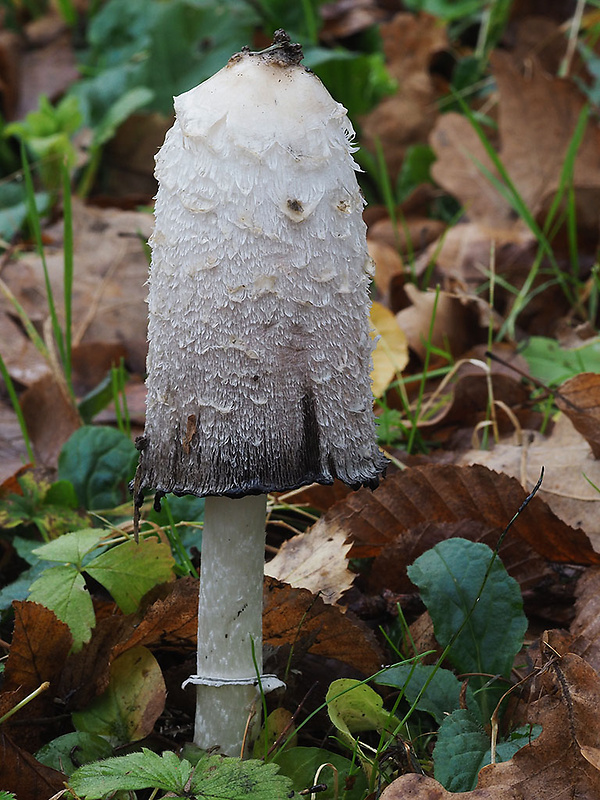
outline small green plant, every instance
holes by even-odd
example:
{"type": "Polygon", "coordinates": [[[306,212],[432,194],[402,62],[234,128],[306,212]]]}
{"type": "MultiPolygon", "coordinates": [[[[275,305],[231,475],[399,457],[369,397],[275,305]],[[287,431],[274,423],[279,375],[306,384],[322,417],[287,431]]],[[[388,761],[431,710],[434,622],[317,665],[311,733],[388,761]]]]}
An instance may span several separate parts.
{"type": "Polygon", "coordinates": [[[73,170],[76,163],[76,151],[71,139],[81,125],[83,117],[76,97],[68,96],[62,99],[56,106],[52,105],[46,96],[42,95],[39,101],[39,108],[27,114],[25,120],[8,124],[4,128],[3,133],[5,137],[15,137],[24,143],[32,157],[36,160],[44,187],[52,194],[57,195],[62,185],[61,167],[64,163],[69,170],[73,170]]]}
{"type": "Polygon", "coordinates": [[[68,786],[73,796],[93,800],[104,797],[108,791],[136,791],[146,789],[153,789],[161,791],[160,797],[225,797],[229,800],[278,800],[289,795],[292,781],[279,773],[277,765],[264,763],[254,760],[242,761],[236,758],[202,755],[195,765],[167,751],[160,756],[144,747],[141,752],[135,753],[82,766],[71,776],[68,786]]]}

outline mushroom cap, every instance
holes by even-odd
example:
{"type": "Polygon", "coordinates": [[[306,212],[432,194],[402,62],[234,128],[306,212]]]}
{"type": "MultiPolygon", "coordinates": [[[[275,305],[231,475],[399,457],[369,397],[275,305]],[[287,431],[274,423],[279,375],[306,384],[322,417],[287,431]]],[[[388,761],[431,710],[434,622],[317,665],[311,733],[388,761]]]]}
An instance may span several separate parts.
{"type": "Polygon", "coordinates": [[[375,486],[387,463],[376,444],[370,375],[373,343],[370,335],[368,290],[372,274],[362,213],[364,201],[356,179],[351,140],[354,133],[343,106],[333,100],[318,78],[292,59],[279,58],[276,47],[270,53],[239,53],[212,78],[175,99],[176,120],[156,158],[157,193],[150,274],[147,414],[136,487],[164,493],[234,496],[291,489],[312,482],[331,483],[336,476],[351,486],[375,486]]]}

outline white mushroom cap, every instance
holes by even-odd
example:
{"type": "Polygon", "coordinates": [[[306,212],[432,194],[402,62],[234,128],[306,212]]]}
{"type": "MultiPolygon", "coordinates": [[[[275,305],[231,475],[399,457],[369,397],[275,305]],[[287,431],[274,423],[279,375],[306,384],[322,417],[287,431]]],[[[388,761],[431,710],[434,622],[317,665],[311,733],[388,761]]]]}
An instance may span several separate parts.
{"type": "Polygon", "coordinates": [[[368,318],[371,268],[362,213],[364,202],[356,179],[351,140],[354,133],[343,106],[333,100],[317,77],[299,64],[298,51],[283,35],[276,46],[262,53],[241,52],[209,80],[175,99],[176,120],[156,158],[157,193],[150,276],[147,416],[136,489],[181,494],[238,496],[293,488],[316,481],[329,484],[336,477],[353,486],[375,486],[387,462],[376,445],[370,376],[372,344],[368,318]]]}

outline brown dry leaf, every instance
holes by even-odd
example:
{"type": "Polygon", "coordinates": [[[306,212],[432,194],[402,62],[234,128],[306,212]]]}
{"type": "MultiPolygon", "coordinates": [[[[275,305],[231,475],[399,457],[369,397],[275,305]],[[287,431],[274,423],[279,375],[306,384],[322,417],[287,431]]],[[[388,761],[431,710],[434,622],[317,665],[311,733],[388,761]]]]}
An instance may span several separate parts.
{"type": "Polygon", "coordinates": [[[52,374],[46,374],[27,389],[21,396],[20,401],[28,433],[38,460],[43,465],[55,465],[63,445],[82,424],[79,414],[66,395],[66,391],[60,388],[52,374]]]}
{"type": "Polygon", "coordinates": [[[40,800],[51,797],[64,788],[65,775],[40,763],[28,752],[18,747],[5,732],[0,732],[0,785],[3,790],[13,792],[19,800],[40,800]]]}
{"type": "Polygon", "coordinates": [[[544,480],[539,493],[557,517],[572,528],[583,530],[595,549],[600,552],[600,520],[598,512],[600,505],[600,494],[587,482],[585,475],[595,486],[600,486],[600,463],[594,458],[586,441],[573,427],[569,419],[564,415],[559,418],[548,438],[532,431],[524,431],[523,444],[502,441],[489,451],[470,450],[458,457],[457,464],[480,464],[518,478],[521,483],[531,489],[539,477],[541,466],[545,468],[544,480]]]}
{"type": "Polygon", "coordinates": [[[29,386],[49,372],[49,365],[12,317],[8,314],[0,312],[0,340],[2,344],[2,356],[10,376],[14,380],[25,386],[29,386]]]}
{"type": "MultiPolygon", "coordinates": [[[[349,557],[375,559],[369,574],[369,587],[374,591],[381,591],[382,585],[395,592],[412,591],[405,569],[416,557],[442,539],[476,529],[478,537],[494,547],[498,538],[525,498],[525,492],[515,479],[479,466],[465,468],[452,465],[426,465],[405,470],[388,478],[374,491],[359,490],[331,508],[324,517],[325,522],[343,526],[349,530],[353,545],[349,557]]],[[[520,566],[515,576],[522,581],[545,574],[543,559],[560,562],[588,564],[600,564],[600,555],[596,554],[584,533],[571,528],[555,516],[543,501],[536,497],[516,520],[499,553],[510,572],[520,566]],[[526,568],[521,564],[530,559],[531,563],[526,568]],[[542,558],[535,558],[532,550],[542,558]]]]}
{"type": "Polygon", "coordinates": [[[18,99],[15,118],[20,120],[29,112],[37,109],[40,95],[45,95],[52,101],[58,98],[79,76],[72,40],[72,33],[58,13],[50,13],[33,20],[25,28],[26,46],[22,53],[19,66],[19,82],[18,99]]]}
{"type": "Polygon", "coordinates": [[[42,744],[41,736],[46,732],[43,728],[34,724],[25,727],[19,722],[54,715],[56,708],[54,699],[57,695],[58,685],[62,669],[72,644],[72,637],[67,625],[56,618],[52,611],[36,603],[25,601],[15,601],[13,605],[15,616],[15,627],[0,696],[0,717],[45,681],[50,681],[50,688],[29,703],[5,724],[15,743],[33,751],[42,744]]]}
{"type": "Polygon", "coordinates": [[[447,279],[447,283],[458,281],[462,285],[473,287],[480,285],[494,268],[499,275],[525,275],[530,268],[537,244],[532,233],[519,224],[515,224],[508,228],[491,227],[479,222],[462,222],[447,230],[442,240],[432,244],[416,259],[415,268],[417,274],[421,274],[430,262],[434,260],[437,268],[447,279]]]}
{"type": "Polygon", "coordinates": [[[563,383],[559,388],[559,392],[556,397],[556,404],[570,420],[574,427],[588,442],[596,459],[600,458],[600,375],[595,373],[581,373],[563,383]]]}
{"type": "Polygon", "coordinates": [[[28,456],[18,419],[14,411],[0,402],[0,485],[4,483],[22,468],[23,464],[28,460],[28,456]]]}
{"type": "Polygon", "coordinates": [[[289,645],[299,650],[306,649],[302,642],[307,642],[309,651],[313,654],[342,661],[358,670],[365,675],[370,675],[380,669],[383,662],[383,654],[372,631],[360,620],[350,612],[344,614],[339,607],[327,604],[319,597],[304,589],[291,587],[268,577],[265,583],[263,625],[264,643],[274,646],[289,645]]]}
{"type": "Polygon", "coordinates": [[[434,55],[447,48],[448,42],[445,30],[436,17],[425,14],[398,13],[390,22],[380,26],[388,71],[398,82],[398,90],[395,95],[385,98],[374,110],[361,120],[362,136],[362,146],[375,153],[375,141],[379,140],[383,148],[386,163],[391,180],[395,181],[407,147],[425,140],[438,114],[435,101],[437,94],[435,85],[429,72],[429,66],[434,55]]]}
{"type": "Polygon", "coordinates": [[[417,775],[406,775],[393,782],[381,795],[381,800],[477,800],[537,800],[541,798],[595,800],[600,796],[600,772],[596,766],[600,739],[600,678],[594,669],[578,656],[570,653],[551,662],[548,667],[548,693],[530,707],[529,721],[544,726],[541,735],[530,744],[518,751],[510,761],[484,767],[480,772],[477,788],[471,792],[453,793],[447,791],[432,779],[417,775]]]}
{"type": "Polygon", "coordinates": [[[572,621],[570,628],[571,634],[577,641],[577,645],[571,644],[571,649],[585,659],[596,671],[600,672],[600,568],[590,566],[578,580],[575,594],[577,598],[575,609],[575,617],[572,621]]]}
{"type": "Polygon", "coordinates": [[[447,227],[444,222],[426,217],[407,216],[401,223],[395,223],[388,217],[374,222],[369,229],[369,238],[375,241],[393,248],[403,254],[411,254],[422,250],[433,242],[438,240],[447,227]]]}
{"type": "Polygon", "coordinates": [[[402,260],[396,249],[382,242],[369,238],[368,241],[368,248],[369,254],[375,265],[375,283],[380,293],[384,296],[388,296],[390,289],[390,285],[393,279],[403,275],[403,265],[402,260]]]}
{"type": "Polygon", "coordinates": [[[284,542],[276,556],[265,565],[265,575],[286,583],[293,587],[306,588],[314,594],[319,594],[326,603],[336,603],[352,584],[356,575],[349,570],[346,557],[351,545],[347,542],[348,532],[344,527],[332,525],[324,525],[320,519],[307,532],[298,534],[284,542]]]}
{"type": "Polygon", "coordinates": [[[480,326],[479,307],[476,299],[452,294],[442,291],[438,293],[436,302],[436,293],[431,291],[422,292],[413,284],[406,284],[405,291],[412,304],[396,314],[396,319],[401,329],[405,332],[409,346],[424,361],[432,318],[435,310],[435,317],[431,341],[434,347],[450,351],[456,359],[478,341],[482,341],[487,332],[480,326]]]}
{"type": "MultiPolygon", "coordinates": [[[[584,96],[573,81],[550,76],[542,70],[536,58],[530,56],[526,71],[507,52],[495,51],[491,61],[499,93],[499,118],[500,158],[523,199],[535,216],[541,214],[558,188],[564,158],[585,102],[584,96]]],[[[431,170],[435,180],[463,204],[472,220],[497,228],[512,227],[513,213],[508,202],[502,198],[478,168],[476,160],[498,177],[484,148],[466,117],[456,114],[447,114],[440,117],[431,137],[431,144],[439,159],[431,170]]],[[[574,184],[578,201],[578,226],[598,228],[595,211],[600,191],[600,132],[596,125],[588,125],[575,161],[574,184]]]]}
{"type": "Polygon", "coordinates": [[[484,175],[478,165],[479,163],[498,178],[493,164],[469,120],[463,115],[452,112],[440,116],[431,134],[429,142],[437,157],[436,161],[432,166],[431,173],[434,180],[448,192],[458,199],[471,221],[502,230],[506,228],[512,229],[515,224],[514,216],[508,203],[484,175]]]}
{"type": "Polygon", "coordinates": [[[337,2],[326,3],[319,9],[324,25],[319,34],[320,38],[324,41],[329,41],[355,35],[385,19],[385,11],[379,7],[376,0],[337,0],[337,2]]]}
{"type": "MultiPolygon", "coordinates": [[[[86,206],[73,200],[74,236],[73,341],[75,345],[83,341],[119,342],[126,344],[145,340],[147,323],[146,288],[148,265],[140,237],[146,237],[150,234],[153,222],[152,215],[139,212],[95,208],[86,206]]],[[[33,253],[7,263],[1,275],[34,322],[41,323],[49,316],[44,290],[43,270],[40,259],[33,253]]],[[[64,257],[60,241],[63,228],[60,224],[55,231],[57,245],[46,247],[46,260],[59,317],[62,311],[64,257]]],[[[7,300],[0,303],[0,309],[8,309],[7,300]]]]}

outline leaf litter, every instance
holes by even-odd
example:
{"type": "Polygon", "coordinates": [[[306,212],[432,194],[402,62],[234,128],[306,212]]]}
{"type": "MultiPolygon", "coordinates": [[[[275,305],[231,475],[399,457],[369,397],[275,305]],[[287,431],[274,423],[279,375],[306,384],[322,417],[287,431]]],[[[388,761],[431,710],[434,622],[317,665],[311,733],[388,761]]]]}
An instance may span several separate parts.
{"type": "MultiPolygon", "coordinates": [[[[436,157],[430,179],[414,185],[390,206],[372,204],[368,210],[370,252],[376,264],[374,325],[381,335],[375,379],[382,425],[389,416],[392,434],[386,446],[395,464],[378,490],[349,493],[342,487],[307,487],[284,501],[321,518],[310,528],[291,513],[293,533],[270,527],[268,542],[277,553],[266,568],[264,619],[266,664],[288,680],[288,712],[317,708],[331,682],[363,680],[395,657],[378,633],[398,625],[398,604],[406,616],[403,634],[394,639],[403,652],[432,651],[418,669],[430,669],[441,649],[434,635],[434,621],[410,576],[411,565],[433,548],[460,538],[492,549],[545,467],[542,488],[516,521],[498,551],[508,574],[519,586],[529,626],[513,669],[524,681],[509,703],[514,725],[541,725],[543,732],[507,760],[482,768],[475,789],[455,793],[406,764],[380,797],[449,798],[597,797],[600,792],[598,574],[600,544],[598,524],[598,382],[594,367],[576,368],[556,387],[552,373],[535,374],[519,351],[527,337],[570,336],[582,320],[581,304],[594,293],[592,272],[598,240],[598,128],[592,116],[583,132],[568,184],[576,217],[579,263],[574,270],[563,203],[552,246],[559,268],[577,279],[578,310],[569,305],[559,287],[537,282],[516,319],[515,338],[493,343],[539,252],[537,236],[488,177],[505,180],[468,119],[454,110],[440,115],[436,101],[446,95],[450,28],[428,14],[386,16],[381,4],[353,3],[331,7],[324,36],[355,35],[379,19],[388,69],[398,88],[361,119],[361,144],[374,155],[380,148],[393,185],[402,186],[412,146],[429,143],[436,157]],[[432,218],[430,211],[443,195],[462,209],[459,222],[432,218]],[[407,435],[420,446],[406,449],[407,435]],[[489,361],[486,348],[503,360],[489,361]]],[[[108,560],[113,585],[91,569],[82,586],[94,616],[88,639],[77,652],[69,627],[42,604],[17,599],[13,604],[14,628],[1,630],[10,641],[0,692],[0,718],[47,680],[51,687],[1,724],[0,782],[25,800],[49,796],[62,789],[65,775],[42,764],[33,754],[50,739],[72,730],[71,714],[80,721],[106,703],[122,723],[120,736],[152,742],[157,734],[178,742],[180,726],[188,731],[193,699],[178,687],[194,668],[197,582],[190,576],[140,588],[134,599],[122,596],[108,560]],[[148,678],[136,697],[117,700],[119,668],[148,678]]],[[[586,71],[576,57],[570,77],[556,77],[566,43],[555,19],[537,20],[519,9],[511,17],[513,39],[491,54],[491,92],[473,101],[495,123],[485,131],[535,223],[543,229],[560,183],[565,155],[584,111],[586,71]]],[[[135,422],[143,424],[146,260],[143,244],[153,226],[150,214],[75,202],[74,382],[79,399],[98,386],[123,359],[133,377],[125,388],[135,422]]],[[[5,293],[0,302],[1,355],[18,390],[37,459],[55,479],[58,455],[81,421],[61,391],[51,364],[33,346],[5,293]]],[[[19,245],[2,260],[0,277],[40,331],[48,314],[40,259],[19,245]]],[[[15,478],[26,456],[16,416],[4,391],[0,399],[0,478],[13,512],[30,498],[15,478]]],[[[72,55],[63,27],[53,27],[34,46],[43,65],[65,50],[43,91],[60,92],[72,79],[72,55]]],[[[64,252],[60,222],[45,229],[50,280],[62,315],[64,252]]],[[[27,69],[37,76],[26,91],[9,81],[3,99],[12,114],[37,105],[37,80],[45,77],[32,56],[27,69]]],[[[3,535],[0,568],[8,586],[15,577],[16,550],[3,535]]],[[[328,721],[320,711],[304,730],[311,746],[324,735],[328,721]]],[[[139,134],[139,119],[114,147],[125,153],[139,134]]],[[[453,712],[466,710],[457,677],[452,679],[453,712]]],[[[95,421],[119,423],[115,403],[95,421]]],[[[47,516],[44,528],[51,539],[64,531],[47,516]]],[[[154,181],[148,171],[136,184],[149,194],[154,181]]],[[[110,180],[122,183],[127,155],[110,180]]],[[[7,37],[0,38],[0,53],[14,53],[7,37]]],[[[547,252],[540,264],[546,280],[551,266],[547,252]]],[[[106,488],[116,504],[123,486],[106,488]]],[[[22,519],[32,521],[34,512],[23,506],[22,519]]],[[[593,338],[597,320],[589,313],[593,338]]]]}

